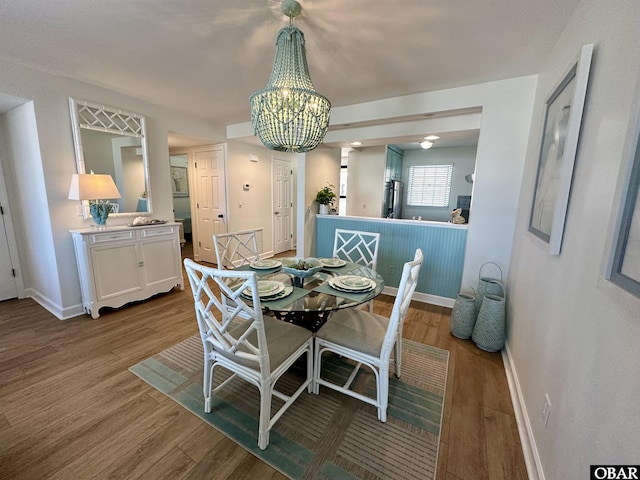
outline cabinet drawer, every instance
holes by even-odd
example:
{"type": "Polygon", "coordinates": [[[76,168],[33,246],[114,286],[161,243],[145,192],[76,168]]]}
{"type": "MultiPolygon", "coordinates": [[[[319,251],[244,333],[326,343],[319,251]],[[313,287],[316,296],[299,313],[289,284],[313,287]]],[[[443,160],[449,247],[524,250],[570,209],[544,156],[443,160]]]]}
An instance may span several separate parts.
{"type": "Polygon", "coordinates": [[[147,238],[174,234],[176,226],[164,226],[162,227],[146,228],[139,230],[140,239],[144,239],[147,238]]]}
{"type": "Polygon", "coordinates": [[[133,231],[121,231],[117,232],[103,233],[97,234],[93,234],[89,235],[89,244],[99,244],[112,242],[117,241],[122,241],[131,240],[135,239],[133,231]]]}

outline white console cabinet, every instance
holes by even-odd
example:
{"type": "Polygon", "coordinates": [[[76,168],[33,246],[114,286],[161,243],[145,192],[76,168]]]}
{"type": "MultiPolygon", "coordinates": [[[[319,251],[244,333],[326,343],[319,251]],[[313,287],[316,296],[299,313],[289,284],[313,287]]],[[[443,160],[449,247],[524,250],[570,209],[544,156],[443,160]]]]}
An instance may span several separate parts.
{"type": "Polygon", "coordinates": [[[182,272],[179,233],[179,226],[176,222],[138,227],[110,227],[106,230],[86,229],[71,230],[74,243],[82,292],[83,309],[95,319],[99,317],[99,309],[104,306],[119,307],[127,303],[146,299],[158,293],[166,292],[177,286],[183,291],[184,283],[182,272]]]}

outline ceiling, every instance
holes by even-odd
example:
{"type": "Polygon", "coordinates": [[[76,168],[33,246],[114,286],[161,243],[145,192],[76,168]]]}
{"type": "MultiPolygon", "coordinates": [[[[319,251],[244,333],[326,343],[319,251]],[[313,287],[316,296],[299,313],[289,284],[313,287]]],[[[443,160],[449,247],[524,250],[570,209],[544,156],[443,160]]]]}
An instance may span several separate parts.
{"type": "MultiPolygon", "coordinates": [[[[249,122],[249,96],[266,85],[273,63],[276,33],[289,20],[280,13],[279,0],[114,0],[101,2],[85,0],[0,0],[0,58],[108,88],[224,125],[249,122]]],[[[538,73],[580,0],[394,0],[300,0],[303,11],[294,23],[304,32],[311,78],[317,91],[329,98],[334,107],[538,73]]]]}

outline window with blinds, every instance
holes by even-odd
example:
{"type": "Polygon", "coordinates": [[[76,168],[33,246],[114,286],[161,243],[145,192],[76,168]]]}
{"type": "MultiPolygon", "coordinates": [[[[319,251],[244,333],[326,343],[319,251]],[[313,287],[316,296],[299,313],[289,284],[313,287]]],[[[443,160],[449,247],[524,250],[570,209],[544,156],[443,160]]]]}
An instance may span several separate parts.
{"type": "Polygon", "coordinates": [[[427,165],[423,166],[413,166],[409,168],[409,182],[407,194],[407,204],[413,206],[448,207],[451,185],[453,165],[427,165]]]}

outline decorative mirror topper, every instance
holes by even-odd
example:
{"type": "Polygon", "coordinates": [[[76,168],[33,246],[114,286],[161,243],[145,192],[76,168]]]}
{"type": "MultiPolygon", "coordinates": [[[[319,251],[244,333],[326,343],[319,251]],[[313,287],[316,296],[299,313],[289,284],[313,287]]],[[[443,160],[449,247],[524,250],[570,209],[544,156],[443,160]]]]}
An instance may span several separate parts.
{"type": "MultiPolygon", "coordinates": [[[[87,101],[70,98],[70,105],[78,173],[93,173],[108,174],[112,176],[123,197],[116,200],[118,213],[113,212],[111,216],[133,216],[142,213],[152,213],[149,187],[149,169],[146,138],[145,117],[139,114],[87,101]]],[[[89,218],[88,208],[84,208],[85,218],[89,218]]]]}

